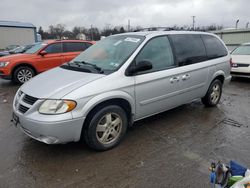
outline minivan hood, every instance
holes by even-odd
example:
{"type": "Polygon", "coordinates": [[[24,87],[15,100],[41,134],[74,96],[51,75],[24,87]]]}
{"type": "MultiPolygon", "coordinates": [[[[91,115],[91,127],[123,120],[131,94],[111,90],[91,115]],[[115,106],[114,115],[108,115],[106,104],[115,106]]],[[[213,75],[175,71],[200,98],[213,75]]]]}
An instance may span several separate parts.
{"type": "Polygon", "coordinates": [[[58,67],[59,68],[55,68],[43,73],[36,76],[27,82],[21,87],[21,91],[31,96],[38,98],[43,98],[58,99],[62,98],[67,94],[76,89],[93,81],[105,76],[106,75],[100,74],[88,73],[69,70],[58,67]]]}

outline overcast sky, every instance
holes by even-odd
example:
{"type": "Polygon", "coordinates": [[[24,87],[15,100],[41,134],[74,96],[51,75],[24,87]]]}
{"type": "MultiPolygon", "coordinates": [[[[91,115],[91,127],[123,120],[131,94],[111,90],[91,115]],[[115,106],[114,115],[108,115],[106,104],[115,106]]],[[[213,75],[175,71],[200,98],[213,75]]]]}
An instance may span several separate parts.
{"type": "Polygon", "coordinates": [[[45,29],[47,29],[49,25],[61,23],[66,25],[69,30],[74,26],[81,26],[90,27],[91,23],[95,27],[102,28],[108,25],[111,27],[116,26],[127,26],[129,18],[132,27],[140,26],[144,27],[159,26],[167,26],[167,27],[175,25],[181,26],[185,25],[192,26],[192,20],[191,16],[196,15],[196,26],[210,25],[211,24],[222,25],[225,27],[235,27],[235,23],[237,19],[240,19],[239,26],[243,28],[250,19],[250,13],[249,9],[250,5],[250,0],[1,0],[0,13],[0,20],[17,21],[28,22],[32,23],[37,27],[41,26],[45,29]]]}

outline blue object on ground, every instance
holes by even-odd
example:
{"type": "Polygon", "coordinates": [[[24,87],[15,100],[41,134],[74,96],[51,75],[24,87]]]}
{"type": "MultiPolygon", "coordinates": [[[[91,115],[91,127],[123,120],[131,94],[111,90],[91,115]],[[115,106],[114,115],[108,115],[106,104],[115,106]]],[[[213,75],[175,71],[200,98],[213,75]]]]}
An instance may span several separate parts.
{"type": "Polygon", "coordinates": [[[214,185],[216,177],[216,173],[215,172],[211,172],[210,177],[210,183],[213,183],[214,185]]]}
{"type": "Polygon", "coordinates": [[[247,172],[247,168],[241,165],[234,161],[230,161],[230,167],[232,176],[242,176],[244,177],[245,175],[246,170],[247,172]]]}

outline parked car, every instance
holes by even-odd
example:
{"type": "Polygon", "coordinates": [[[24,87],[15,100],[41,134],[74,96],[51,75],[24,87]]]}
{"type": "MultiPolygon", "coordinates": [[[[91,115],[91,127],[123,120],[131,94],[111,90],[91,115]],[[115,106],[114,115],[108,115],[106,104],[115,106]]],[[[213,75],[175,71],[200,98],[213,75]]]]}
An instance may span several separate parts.
{"type": "Polygon", "coordinates": [[[69,40],[52,40],[50,41],[40,42],[35,44],[34,46],[27,50],[23,54],[19,54],[3,57],[0,58],[0,77],[6,79],[11,79],[17,83],[23,83],[27,81],[33,77],[37,74],[58,66],[62,65],[63,63],[68,62],[78,55],[94,43],[93,41],[69,40]]]}
{"type": "Polygon", "coordinates": [[[28,45],[20,46],[14,49],[9,51],[10,56],[12,54],[14,54],[23,53],[35,45],[36,44],[30,44],[28,45]]]}
{"type": "Polygon", "coordinates": [[[7,46],[4,50],[0,51],[0,57],[8,55],[10,55],[10,52],[20,47],[19,45],[11,45],[7,46]]]}
{"type": "Polygon", "coordinates": [[[231,71],[231,75],[234,77],[245,77],[250,78],[250,43],[245,43],[235,49],[231,52],[232,61],[231,66],[232,66],[231,71]]]}
{"type": "Polygon", "coordinates": [[[201,98],[205,106],[215,106],[219,103],[222,91],[222,86],[230,81],[230,56],[223,42],[215,35],[202,32],[166,31],[164,32],[147,32],[129,33],[110,36],[98,42],[92,46],[68,63],[39,75],[23,85],[17,92],[13,104],[13,118],[14,124],[19,126],[24,133],[35,139],[48,144],[64,143],[83,139],[89,147],[98,150],[106,150],[115,146],[121,141],[125,134],[128,126],[130,126],[136,121],[201,98]]]}

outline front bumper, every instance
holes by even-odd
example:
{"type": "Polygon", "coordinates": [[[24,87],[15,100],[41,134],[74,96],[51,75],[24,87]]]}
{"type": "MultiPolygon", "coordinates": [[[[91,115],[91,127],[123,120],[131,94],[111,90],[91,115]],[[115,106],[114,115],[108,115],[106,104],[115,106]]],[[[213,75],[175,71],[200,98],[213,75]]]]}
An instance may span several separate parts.
{"type": "Polygon", "coordinates": [[[250,78],[250,66],[246,67],[243,67],[231,68],[231,75],[235,77],[243,77],[250,78]]]}
{"type": "Polygon", "coordinates": [[[53,122],[42,122],[29,119],[19,115],[17,115],[19,119],[19,121],[18,125],[24,133],[36,140],[43,142],[47,144],[54,144],[72,142],[72,141],[76,142],[80,140],[83,123],[85,118],[75,119],[65,121],[53,122]]]}
{"type": "Polygon", "coordinates": [[[0,78],[6,79],[10,80],[12,78],[11,75],[12,74],[8,74],[10,73],[4,69],[0,69],[0,78]]]}

